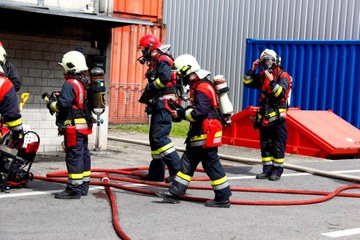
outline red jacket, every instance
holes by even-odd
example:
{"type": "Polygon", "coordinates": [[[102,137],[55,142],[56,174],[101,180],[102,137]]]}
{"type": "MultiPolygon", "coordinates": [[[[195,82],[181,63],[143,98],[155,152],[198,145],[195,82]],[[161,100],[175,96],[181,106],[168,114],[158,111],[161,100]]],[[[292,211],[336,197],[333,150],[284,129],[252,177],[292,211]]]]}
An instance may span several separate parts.
{"type": "Polygon", "coordinates": [[[21,118],[19,102],[14,88],[13,85],[10,80],[6,77],[2,75],[0,75],[0,113],[2,116],[4,120],[6,125],[8,126],[11,131],[18,131],[22,130],[22,120],[21,118]]]}

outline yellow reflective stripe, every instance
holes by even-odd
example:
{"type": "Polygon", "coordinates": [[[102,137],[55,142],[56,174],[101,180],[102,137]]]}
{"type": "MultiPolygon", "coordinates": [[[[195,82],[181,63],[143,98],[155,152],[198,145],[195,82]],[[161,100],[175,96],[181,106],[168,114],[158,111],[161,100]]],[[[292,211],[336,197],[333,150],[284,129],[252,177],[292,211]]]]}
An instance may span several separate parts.
{"type": "Polygon", "coordinates": [[[68,177],[71,179],[82,179],[83,177],[83,173],[78,173],[80,174],[68,174],[68,177]]]}
{"type": "Polygon", "coordinates": [[[267,115],[270,117],[270,118],[275,116],[276,114],[276,112],[272,112],[267,115]]]}
{"type": "Polygon", "coordinates": [[[215,138],[223,136],[222,135],[222,131],[217,132],[215,134],[215,138]]]}
{"type": "MultiPolygon", "coordinates": [[[[270,117],[268,120],[269,123],[274,121],[278,119],[277,118],[275,115],[274,117],[270,117]]],[[[286,116],[286,112],[281,112],[280,115],[280,117],[282,117],[286,116]]]]}
{"type": "Polygon", "coordinates": [[[83,174],[84,177],[87,177],[91,175],[91,171],[84,171],[83,174]]]}
{"type": "Polygon", "coordinates": [[[207,134],[200,134],[202,135],[196,136],[191,137],[191,141],[196,141],[203,140],[207,138],[207,134]]]}
{"type": "Polygon", "coordinates": [[[78,124],[87,123],[85,119],[86,118],[76,118],[78,119],[74,119],[75,124],[78,124]]]}
{"type": "MultiPolygon", "coordinates": [[[[76,118],[78,119],[74,119],[75,124],[85,124],[87,123],[85,118],[76,118]]],[[[66,125],[70,125],[72,124],[72,120],[70,119],[68,119],[64,121],[65,126],[66,125]]]]}
{"type": "Polygon", "coordinates": [[[253,82],[253,78],[249,78],[249,79],[244,78],[243,82],[246,84],[251,84],[249,83],[253,82]]]}
{"type": "Polygon", "coordinates": [[[178,176],[183,179],[187,180],[189,183],[192,179],[192,177],[183,173],[179,171],[177,174],[177,176],[178,176]]]}
{"type": "Polygon", "coordinates": [[[217,180],[211,181],[211,185],[214,185],[212,186],[217,185],[218,185],[222,184],[227,181],[228,181],[228,180],[227,176],[225,176],[222,178],[217,180]]]}
{"type": "Polygon", "coordinates": [[[191,112],[194,110],[191,108],[185,111],[185,113],[186,119],[190,121],[191,122],[196,122],[195,118],[194,120],[192,116],[191,117],[191,112]]]}
{"type": "Polygon", "coordinates": [[[187,65],[185,66],[179,70],[178,71],[179,74],[181,75],[185,75],[186,73],[191,67],[190,65],[187,65]]]}
{"type": "Polygon", "coordinates": [[[172,147],[174,147],[173,143],[172,142],[156,150],[151,151],[151,154],[159,154],[163,152],[164,152],[172,147]]]}
{"type": "Polygon", "coordinates": [[[280,86],[275,93],[274,96],[277,97],[280,95],[283,89],[281,86],[280,86]]]}
{"type": "Polygon", "coordinates": [[[56,112],[60,112],[59,111],[57,108],[57,101],[53,102],[52,101],[50,105],[50,109],[51,109],[56,112]]]}
{"type": "Polygon", "coordinates": [[[20,117],[19,119],[7,122],[6,123],[10,128],[13,127],[17,126],[22,124],[22,120],[20,117]]]}
{"type": "MultiPolygon", "coordinates": [[[[203,140],[207,138],[207,134],[202,134],[198,136],[195,136],[191,137],[191,141],[194,141],[203,140]]],[[[217,131],[219,132],[216,132],[214,136],[215,138],[223,136],[222,135],[222,131],[217,131]]]]}
{"type": "Polygon", "coordinates": [[[272,157],[263,157],[260,159],[264,162],[267,162],[272,161],[275,159],[271,156],[272,157]]]}
{"type": "Polygon", "coordinates": [[[160,88],[164,88],[167,86],[163,84],[162,84],[159,78],[158,77],[155,81],[155,82],[160,88]]]}
{"type": "MultiPolygon", "coordinates": [[[[268,115],[269,118],[276,116],[276,112],[275,111],[270,113],[268,115]]],[[[286,111],[286,109],[284,108],[279,108],[279,113],[287,112],[286,111]]]]}
{"type": "Polygon", "coordinates": [[[274,162],[277,163],[281,164],[284,163],[284,158],[280,158],[278,159],[274,158],[274,162]]]}

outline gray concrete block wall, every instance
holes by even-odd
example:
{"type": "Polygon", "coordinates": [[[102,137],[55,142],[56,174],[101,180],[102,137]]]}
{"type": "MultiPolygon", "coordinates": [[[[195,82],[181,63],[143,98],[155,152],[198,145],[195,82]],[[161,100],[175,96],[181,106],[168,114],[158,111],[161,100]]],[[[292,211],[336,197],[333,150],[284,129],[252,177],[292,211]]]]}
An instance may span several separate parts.
{"type": "MultiPolygon", "coordinates": [[[[57,127],[55,124],[55,116],[50,115],[45,103],[41,97],[43,92],[51,92],[56,90],[60,90],[64,82],[63,73],[63,68],[57,63],[61,61],[63,54],[78,47],[84,48],[84,55],[95,55],[99,54],[98,49],[91,48],[91,43],[86,41],[63,39],[60,37],[42,37],[12,34],[6,33],[0,33],[0,40],[6,49],[9,61],[15,65],[23,81],[22,87],[18,93],[19,99],[21,94],[26,92],[30,94],[29,98],[25,104],[22,111],[23,123],[28,126],[40,136],[40,147],[39,152],[63,151],[61,144],[64,138],[57,135],[57,127]]],[[[99,144],[102,149],[107,149],[108,109],[101,116],[105,123],[100,125],[99,144]]],[[[95,148],[96,132],[97,126],[94,124],[93,133],[89,138],[89,147],[91,150],[95,148]]]]}

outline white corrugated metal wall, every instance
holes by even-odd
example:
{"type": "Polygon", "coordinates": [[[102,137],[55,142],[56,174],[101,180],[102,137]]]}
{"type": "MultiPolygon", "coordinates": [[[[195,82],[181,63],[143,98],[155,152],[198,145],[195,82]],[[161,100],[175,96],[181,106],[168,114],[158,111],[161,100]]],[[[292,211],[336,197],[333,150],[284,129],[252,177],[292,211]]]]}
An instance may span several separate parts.
{"type": "Polygon", "coordinates": [[[242,102],[242,78],[244,70],[246,38],[253,38],[287,40],[351,40],[360,39],[360,0],[164,0],[164,21],[166,28],[166,43],[172,45],[171,51],[174,57],[187,53],[194,55],[203,68],[212,72],[211,77],[222,73],[226,78],[230,87],[230,96],[234,105],[235,112],[241,111],[242,102]]]}

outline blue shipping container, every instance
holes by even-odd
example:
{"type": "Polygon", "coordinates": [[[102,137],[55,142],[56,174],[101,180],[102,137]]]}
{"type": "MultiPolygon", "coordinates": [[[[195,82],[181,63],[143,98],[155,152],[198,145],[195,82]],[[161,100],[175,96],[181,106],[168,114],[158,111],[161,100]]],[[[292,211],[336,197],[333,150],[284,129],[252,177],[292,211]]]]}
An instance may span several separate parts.
{"type": "MultiPolygon", "coordinates": [[[[267,48],[273,49],[281,58],[281,66],[293,77],[293,87],[291,97],[290,107],[298,107],[303,110],[331,110],[339,116],[356,127],[360,128],[360,66],[360,40],[349,40],[343,41],[331,40],[327,41],[307,40],[276,40],[254,39],[246,39],[246,49],[245,70],[250,69],[253,61],[259,58],[261,52],[267,48]]],[[[259,92],[248,88],[244,88],[243,95],[243,103],[242,108],[246,109],[249,105],[258,106],[258,100],[259,92]]]]}

